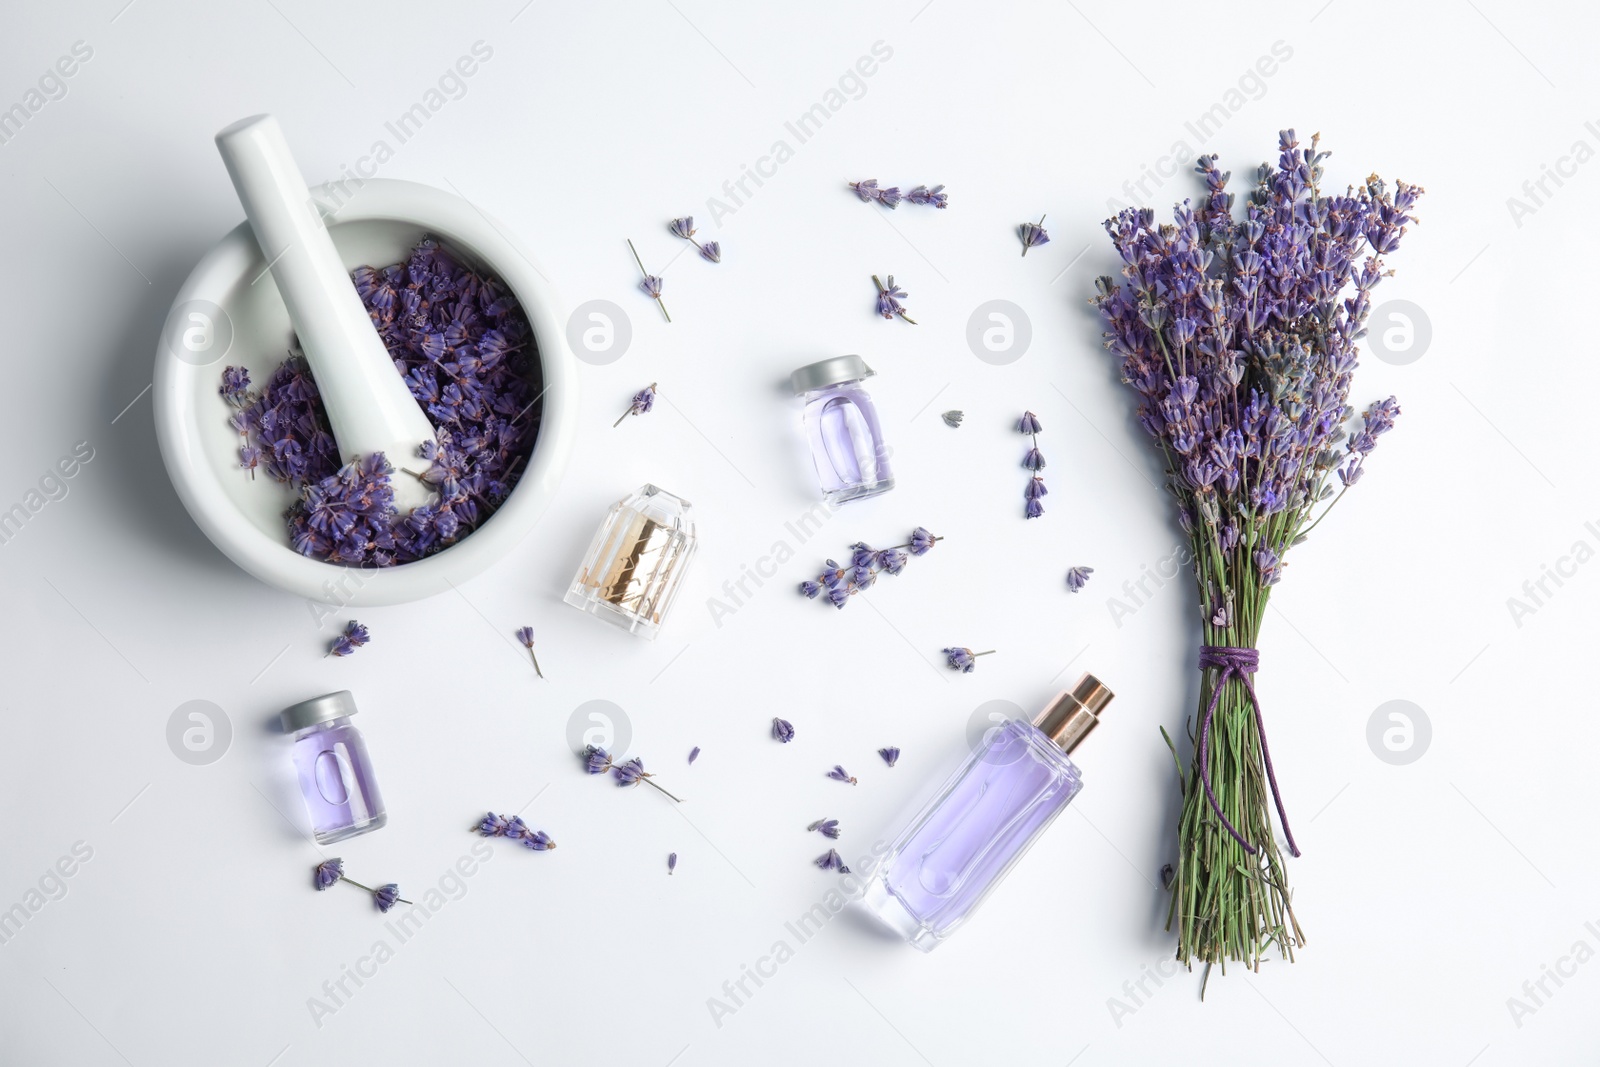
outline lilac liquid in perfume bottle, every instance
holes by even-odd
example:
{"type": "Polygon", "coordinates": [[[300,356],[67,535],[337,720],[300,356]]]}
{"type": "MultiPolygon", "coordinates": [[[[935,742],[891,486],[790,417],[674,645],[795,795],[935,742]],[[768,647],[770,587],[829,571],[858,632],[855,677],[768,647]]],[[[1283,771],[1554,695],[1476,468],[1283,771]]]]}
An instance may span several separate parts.
{"type": "Polygon", "coordinates": [[[1093,728],[1112,693],[1088,674],[1072,690],[1059,695],[1033,723],[1017,718],[994,727],[938,794],[897,838],[886,859],[867,889],[862,902],[876,917],[920,949],[929,952],[969,917],[1055,817],[1062,812],[1082,788],[1081,773],[1066,753],[1093,728]]]}
{"type": "Polygon", "coordinates": [[[881,425],[875,406],[860,381],[874,373],[858,355],[836,357],[800,368],[791,375],[792,388],[804,401],[803,428],[823,494],[830,503],[836,504],[884,493],[895,486],[881,425]]]}
{"type": "Polygon", "coordinates": [[[293,736],[293,759],[317,843],[330,844],[380,828],[388,821],[364,740],[348,717],[357,711],[349,691],[340,691],[297,704],[281,713],[284,730],[293,736]]]}

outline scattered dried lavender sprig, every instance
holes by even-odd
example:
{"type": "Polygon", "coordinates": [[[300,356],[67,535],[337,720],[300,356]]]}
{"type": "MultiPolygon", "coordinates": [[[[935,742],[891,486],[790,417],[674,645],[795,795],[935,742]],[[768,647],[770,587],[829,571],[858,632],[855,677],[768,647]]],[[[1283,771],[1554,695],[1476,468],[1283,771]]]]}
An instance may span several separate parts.
{"type": "Polygon", "coordinates": [[[691,750],[688,756],[687,762],[691,765],[695,762],[701,752],[701,748],[698,746],[694,746],[691,750]]]}
{"type": "Polygon", "coordinates": [[[639,287],[657,302],[667,322],[671,322],[670,315],[665,307],[661,294],[663,286],[663,279],[658,276],[651,275],[645,268],[631,240],[626,241],[643,277],[639,287]]]}
{"type": "Polygon", "coordinates": [[[828,778],[854,785],[858,784],[857,779],[849,774],[841,765],[835,765],[827,775],[828,778]]]}
{"type": "Polygon", "coordinates": [[[894,210],[903,197],[898,187],[880,188],[877,179],[869,179],[861,181],[848,183],[862,202],[875,202],[894,210]]]}
{"type": "Polygon", "coordinates": [[[1039,518],[1044,512],[1042,497],[1048,494],[1042,478],[1038,472],[1046,466],[1045,459],[1037,447],[1037,436],[1043,429],[1036,415],[1030,411],[1025,411],[1018,424],[1018,431],[1030,436],[1032,443],[1023,460],[1023,467],[1035,473],[1025,488],[1025,519],[1039,518]]]}
{"type": "Polygon", "coordinates": [[[843,860],[836,849],[830,848],[827,853],[818,858],[815,862],[817,866],[825,870],[835,870],[842,874],[850,873],[850,868],[844,864],[843,860]]]}
{"type": "Polygon", "coordinates": [[[673,219],[669,224],[669,230],[675,235],[689,241],[696,246],[702,258],[714,263],[720,263],[721,256],[719,243],[715,241],[708,241],[702,244],[694,240],[696,230],[693,223],[693,216],[673,219]]]}
{"type": "Polygon", "coordinates": [[[1050,239],[1047,232],[1043,226],[1045,216],[1041,215],[1039,223],[1028,222],[1021,225],[1018,231],[1023,245],[1022,254],[1025,257],[1029,248],[1048,243],[1050,239]]]}
{"type": "Polygon", "coordinates": [[[556,847],[555,841],[545,831],[534,831],[518,816],[507,817],[490,812],[472,828],[483,837],[503,837],[518,841],[532,851],[549,851],[556,847]]]}
{"type": "Polygon", "coordinates": [[[598,746],[587,746],[584,756],[586,769],[590,775],[611,772],[620,786],[636,786],[642,782],[651,786],[675,802],[681,803],[682,799],[671,793],[654,781],[654,775],[645,771],[642,759],[635,757],[621,764],[614,763],[612,757],[605,749],[598,746]]]}
{"type": "Polygon", "coordinates": [[[314,887],[320,892],[341,881],[346,882],[372,895],[375,903],[381,912],[387,912],[397,902],[411,905],[411,901],[400,898],[397,884],[389,883],[374,888],[355,881],[344,875],[342,859],[336,857],[323,861],[314,868],[314,887]]]}
{"type": "Polygon", "coordinates": [[[941,418],[950,428],[959,428],[964,417],[964,412],[954,409],[942,413],[941,418]]]}
{"type": "Polygon", "coordinates": [[[819,832],[830,839],[836,839],[840,838],[839,819],[818,819],[807,827],[808,832],[819,832]]]}
{"type": "Polygon", "coordinates": [[[529,650],[533,665],[539,678],[544,679],[534,648],[534,632],[531,626],[523,626],[516,631],[516,638],[529,650]]]}
{"type": "Polygon", "coordinates": [[[788,721],[775,716],[772,722],[772,736],[781,743],[787,743],[793,740],[795,733],[793,725],[788,721]]]}
{"type": "Polygon", "coordinates": [[[336,637],[329,651],[326,656],[343,657],[350,655],[357,649],[370,642],[370,633],[367,627],[352,619],[343,633],[336,637]]]}
{"type": "Polygon", "coordinates": [[[975,658],[985,655],[994,654],[995,650],[976,652],[969,648],[961,647],[949,647],[941,650],[947,656],[947,664],[951,669],[966,673],[972,673],[975,668],[975,658]]]}
{"type": "Polygon", "coordinates": [[[878,753],[888,767],[894,767],[898,760],[901,750],[897,747],[888,747],[879,749],[878,753]]]}
{"type": "Polygon", "coordinates": [[[917,323],[907,315],[901,301],[908,297],[907,293],[896,285],[893,275],[887,275],[887,284],[881,282],[877,276],[873,274],[872,279],[877,290],[876,310],[879,315],[886,319],[900,318],[910,324],[917,323]]]}
{"type": "Polygon", "coordinates": [[[945,186],[941,184],[930,188],[925,185],[919,185],[905,194],[905,200],[910,203],[933,206],[938,209],[945,209],[948,205],[948,195],[943,192],[945,186]]]}
{"type": "Polygon", "coordinates": [[[942,538],[933,535],[923,527],[917,527],[907,543],[878,551],[862,541],[850,546],[852,553],[850,563],[842,567],[834,560],[825,560],[825,569],[816,580],[801,582],[799,591],[808,598],[815,599],[824,594],[828,602],[841,609],[852,595],[871,586],[880,572],[899,575],[907,563],[906,551],[915,556],[925,555],[942,538]]]}
{"type": "Polygon", "coordinates": [[[1066,583],[1069,591],[1075,593],[1079,592],[1085,587],[1094,571],[1094,567],[1080,566],[1069,567],[1066,577],[1066,583]]]}
{"type": "Polygon", "coordinates": [[[636,393],[633,397],[630,405],[613,425],[614,429],[629,416],[641,415],[652,410],[657,390],[657,383],[651,383],[650,385],[636,393]]]}

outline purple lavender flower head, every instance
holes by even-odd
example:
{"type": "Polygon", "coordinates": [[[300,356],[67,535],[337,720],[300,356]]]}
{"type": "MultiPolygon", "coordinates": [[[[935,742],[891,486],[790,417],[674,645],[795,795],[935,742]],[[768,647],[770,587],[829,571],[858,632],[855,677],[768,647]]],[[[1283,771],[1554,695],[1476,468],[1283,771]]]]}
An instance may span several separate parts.
{"type": "Polygon", "coordinates": [[[931,550],[939,539],[933,535],[926,529],[919,526],[912,532],[908,549],[912,555],[921,556],[931,550]]]}
{"type": "Polygon", "coordinates": [[[1093,567],[1075,566],[1069,569],[1066,576],[1066,583],[1069,591],[1075,593],[1079,592],[1085,587],[1094,571],[1093,567]]]}
{"type": "Polygon", "coordinates": [[[1023,246],[1023,253],[1024,257],[1029,249],[1049,242],[1050,238],[1043,226],[1043,215],[1039,223],[1027,222],[1020,225],[1018,229],[1018,234],[1023,246]]]}
{"type": "Polygon", "coordinates": [[[1042,427],[1036,415],[1030,411],[1026,411],[1018,422],[1018,431],[1023,434],[1032,435],[1042,432],[1042,427]]]}
{"type": "Polygon", "coordinates": [[[854,785],[858,784],[857,779],[849,775],[841,765],[835,765],[827,776],[828,778],[854,785]]]}
{"type": "Polygon", "coordinates": [[[877,313],[885,319],[892,319],[898,315],[904,316],[904,308],[902,302],[910,295],[896,284],[893,276],[889,275],[878,291],[876,307],[877,313]]]}
{"type": "Polygon", "coordinates": [[[632,399],[630,412],[637,415],[647,413],[652,410],[657,391],[656,386],[652,384],[636,393],[632,399]]]}
{"type": "Polygon", "coordinates": [[[793,725],[788,721],[775,716],[772,722],[772,736],[781,743],[787,743],[793,740],[795,733],[793,725]]]}
{"type": "Polygon", "coordinates": [[[692,239],[696,232],[692,216],[672,220],[669,224],[669,229],[674,235],[684,239],[692,239]]]}
{"type": "Polygon", "coordinates": [[[327,860],[317,865],[314,871],[314,884],[317,891],[325,890],[338,882],[343,876],[343,866],[342,859],[336,857],[327,860]]]}
{"type": "Polygon", "coordinates": [[[1025,519],[1032,519],[1040,517],[1044,514],[1044,508],[1041,500],[1036,497],[1031,497],[1026,500],[1025,505],[1025,519]]]}
{"type": "Polygon", "coordinates": [[[1035,447],[1029,449],[1026,453],[1022,464],[1025,469],[1036,471],[1041,470],[1046,466],[1046,462],[1040,450],[1035,447]]]}
{"type": "Polygon", "coordinates": [[[827,599],[838,609],[842,609],[847,603],[852,591],[848,584],[841,583],[830,586],[827,591],[827,599]]]}
{"type": "Polygon", "coordinates": [[[514,816],[507,820],[504,836],[511,839],[521,839],[531,832],[524,820],[519,816],[514,816]]]}
{"type": "Polygon", "coordinates": [[[822,587],[820,583],[816,581],[807,580],[802,582],[799,587],[801,593],[809,599],[815,599],[821,591],[822,587]]]}
{"type": "Polygon", "coordinates": [[[816,865],[825,870],[834,870],[842,874],[850,872],[850,867],[846,866],[836,849],[830,848],[826,853],[815,861],[816,865]]]}
{"type": "Polygon", "coordinates": [[[815,831],[830,839],[839,839],[841,832],[839,825],[839,820],[823,818],[815,821],[807,827],[807,831],[815,831]]]}
{"type": "Polygon", "coordinates": [[[1033,501],[1049,494],[1042,477],[1035,475],[1025,486],[1024,496],[1026,500],[1033,501]]]}
{"type": "Polygon", "coordinates": [[[534,632],[532,626],[523,626],[515,631],[516,638],[527,648],[532,649],[534,644],[534,632]]]}
{"type": "Polygon", "coordinates": [[[699,246],[699,254],[706,260],[713,263],[720,263],[721,259],[720,243],[714,240],[705,242],[699,246]]]}
{"type": "Polygon", "coordinates": [[[622,764],[613,766],[612,771],[620,786],[626,786],[637,785],[643,778],[647,777],[641,757],[635,757],[622,764]]]}
{"type": "Polygon", "coordinates": [[[640,283],[640,288],[651,297],[659,299],[663,288],[663,278],[645,273],[640,283]]]}
{"type": "Polygon", "coordinates": [[[248,397],[246,395],[251,385],[250,373],[243,367],[227,366],[224,371],[219,391],[221,395],[236,407],[243,406],[248,397]]]}
{"type": "Polygon", "coordinates": [[[485,815],[476,828],[477,832],[482,836],[487,837],[506,836],[508,821],[504,816],[490,812],[485,815]]]}
{"type": "Polygon", "coordinates": [[[970,674],[975,668],[975,657],[973,652],[970,648],[960,647],[950,647],[942,650],[947,658],[947,664],[951,669],[970,674]]]}
{"type": "Polygon", "coordinates": [[[908,560],[907,553],[896,548],[880,551],[876,556],[877,564],[881,569],[892,575],[897,575],[902,572],[908,560]]]}
{"type": "Polygon", "coordinates": [[[529,833],[525,833],[521,839],[525,847],[535,851],[544,851],[553,850],[556,846],[552,837],[544,831],[537,831],[529,833]]]}
{"type": "Polygon", "coordinates": [[[852,188],[863,202],[877,202],[891,209],[896,208],[902,198],[902,194],[898,187],[880,188],[876,179],[869,179],[862,181],[849,183],[852,188]]]}
{"type": "Polygon", "coordinates": [[[389,883],[378,887],[373,890],[373,898],[379,910],[384,913],[391,909],[399,899],[399,888],[397,884],[389,883]]]}
{"type": "Polygon", "coordinates": [[[938,209],[943,209],[947,207],[948,195],[943,192],[945,186],[941,184],[930,188],[925,185],[919,185],[905,194],[905,200],[912,203],[922,205],[930,205],[938,209]]]}
{"type": "Polygon", "coordinates": [[[900,755],[900,748],[891,746],[878,749],[878,753],[888,767],[894,767],[896,764],[900,755]]]}
{"type": "Polygon", "coordinates": [[[587,774],[595,775],[604,773],[612,767],[611,755],[602,747],[590,745],[586,747],[584,756],[587,774]]]}

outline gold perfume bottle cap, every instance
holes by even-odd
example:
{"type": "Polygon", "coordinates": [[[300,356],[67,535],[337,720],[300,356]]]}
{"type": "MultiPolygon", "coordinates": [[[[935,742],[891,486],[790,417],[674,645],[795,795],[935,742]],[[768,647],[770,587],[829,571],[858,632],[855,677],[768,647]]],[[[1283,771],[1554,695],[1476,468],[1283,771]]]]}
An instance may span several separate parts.
{"type": "Polygon", "coordinates": [[[1112,691],[1094,676],[1085,673],[1071,689],[1060,692],[1034,720],[1034,725],[1069,754],[1099,722],[1099,714],[1114,697],[1112,691]]]}

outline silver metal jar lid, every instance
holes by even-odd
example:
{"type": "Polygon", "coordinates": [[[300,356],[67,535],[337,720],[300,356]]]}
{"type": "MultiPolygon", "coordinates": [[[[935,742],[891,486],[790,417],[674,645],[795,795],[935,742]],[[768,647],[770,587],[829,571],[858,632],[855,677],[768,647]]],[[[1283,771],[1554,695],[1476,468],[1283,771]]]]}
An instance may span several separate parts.
{"type": "Polygon", "coordinates": [[[791,386],[794,393],[800,395],[812,390],[861,379],[876,374],[859,355],[850,354],[832,357],[801,367],[791,373],[791,386]]]}
{"type": "Polygon", "coordinates": [[[281,712],[280,718],[285,733],[294,733],[311,726],[354,714],[358,711],[352,693],[346,689],[315,697],[288,707],[281,712]]]}

